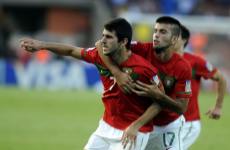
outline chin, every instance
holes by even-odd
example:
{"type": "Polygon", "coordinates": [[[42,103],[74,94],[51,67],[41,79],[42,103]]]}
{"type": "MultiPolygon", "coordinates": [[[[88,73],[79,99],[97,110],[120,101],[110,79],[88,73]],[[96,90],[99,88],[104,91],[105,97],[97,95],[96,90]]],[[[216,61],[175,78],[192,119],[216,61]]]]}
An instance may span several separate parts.
{"type": "Polygon", "coordinates": [[[103,54],[107,56],[110,54],[108,51],[104,51],[103,49],[103,54]]]}
{"type": "Polygon", "coordinates": [[[102,53],[106,56],[109,56],[109,53],[102,53]]]}
{"type": "Polygon", "coordinates": [[[164,54],[162,53],[158,53],[160,54],[156,54],[156,58],[161,61],[165,60],[164,59],[164,54]]]}

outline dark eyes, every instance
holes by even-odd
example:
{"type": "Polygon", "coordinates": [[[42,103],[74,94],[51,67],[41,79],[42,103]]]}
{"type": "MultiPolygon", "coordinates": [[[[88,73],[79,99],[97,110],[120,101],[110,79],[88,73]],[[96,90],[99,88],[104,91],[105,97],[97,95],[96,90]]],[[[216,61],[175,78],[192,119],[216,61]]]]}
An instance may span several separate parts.
{"type": "Polygon", "coordinates": [[[168,32],[165,30],[154,30],[154,33],[157,33],[158,32],[162,34],[166,34],[168,32]]]}
{"type": "Polygon", "coordinates": [[[103,33],[102,37],[108,38],[112,38],[112,36],[108,35],[104,35],[103,33]]]}
{"type": "Polygon", "coordinates": [[[160,32],[164,34],[166,33],[166,30],[161,30],[160,32]]]}

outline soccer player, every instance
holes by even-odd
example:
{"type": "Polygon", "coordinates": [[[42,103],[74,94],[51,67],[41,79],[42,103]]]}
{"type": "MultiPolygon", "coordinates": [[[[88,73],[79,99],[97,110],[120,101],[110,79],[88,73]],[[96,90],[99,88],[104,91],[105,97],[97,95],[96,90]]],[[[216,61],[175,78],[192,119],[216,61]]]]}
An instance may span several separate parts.
{"type": "MultiPolygon", "coordinates": [[[[21,47],[27,51],[34,52],[41,49],[45,49],[60,55],[72,56],[72,57],[83,60],[90,63],[95,64],[99,71],[104,88],[104,91],[102,99],[105,109],[102,121],[101,120],[97,129],[91,136],[85,147],[85,150],[121,150],[125,149],[134,150],[144,150],[146,146],[150,133],[153,129],[153,122],[151,119],[162,109],[158,104],[154,102],[154,99],[147,97],[140,97],[133,93],[131,94],[124,94],[117,85],[115,79],[100,58],[96,48],[92,48],[86,49],[62,44],[39,41],[31,39],[21,40],[21,47]],[[123,132],[131,125],[139,129],[136,137],[127,137],[123,132]]],[[[118,18],[112,20],[105,24],[101,41],[102,41],[103,54],[108,56],[115,63],[125,72],[131,76],[133,81],[139,80],[147,84],[154,84],[154,86],[161,85],[157,75],[157,70],[146,60],[130,51],[130,46],[132,35],[132,29],[130,24],[124,19],[118,18]]],[[[160,89],[157,88],[155,91],[161,93],[160,89]]]]}
{"type": "Polygon", "coordinates": [[[149,141],[146,149],[151,150],[163,150],[167,149],[174,150],[179,150],[183,149],[181,134],[181,130],[184,122],[184,118],[182,114],[186,111],[189,98],[191,97],[191,80],[192,76],[190,64],[178,54],[174,53],[174,48],[180,34],[180,22],[174,18],[166,16],[158,18],[154,27],[153,42],[149,43],[144,43],[136,42],[132,44],[131,51],[143,57],[157,67],[161,79],[163,83],[166,95],[159,95],[155,94],[155,87],[152,85],[148,85],[145,83],[139,82],[135,83],[137,89],[133,90],[130,86],[132,81],[128,75],[120,71],[119,67],[118,67],[107,58],[104,56],[102,56],[104,62],[115,76],[117,81],[122,89],[127,92],[131,91],[139,95],[143,96],[147,96],[154,97],[160,105],[164,107],[160,113],[154,118],[154,131],[151,133],[149,141]],[[166,106],[169,109],[165,109],[166,106]]]}
{"type": "Polygon", "coordinates": [[[196,55],[186,52],[184,52],[184,48],[186,47],[190,37],[190,33],[188,29],[184,26],[181,26],[181,34],[176,45],[177,45],[175,49],[177,53],[184,57],[191,65],[192,69],[192,78],[191,82],[192,90],[192,96],[189,101],[187,110],[184,114],[186,121],[186,122],[183,128],[183,139],[184,149],[186,150],[195,142],[199,135],[201,130],[200,113],[198,102],[199,91],[200,89],[201,78],[208,79],[210,79],[216,82],[217,82],[217,95],[216,102],[215,106],[206,113],[210,118],[215,119],[219,119],[221,116],[221,112],[224,96],[224,95],[226,88],[226,83],[225,79],[220,71],[216,68],[212,66],[209,62],[202,58],[196,55]]]}

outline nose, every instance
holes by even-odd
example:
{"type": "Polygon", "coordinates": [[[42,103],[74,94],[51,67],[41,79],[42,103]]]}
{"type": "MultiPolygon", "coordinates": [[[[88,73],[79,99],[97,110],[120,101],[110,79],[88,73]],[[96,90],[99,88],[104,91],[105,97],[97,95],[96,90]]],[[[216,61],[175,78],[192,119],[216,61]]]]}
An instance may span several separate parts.
{"type": "Polygon", "coordinates": [[[104,36],[101,38],[101,42],[104,43],[106,38],[104,36]]]}
{"type": "Polygon", "coordinates": [[[159,34],[156,32],[154,33],[153,34],[153,38],[158,39],[159,38],[159,34]]]}

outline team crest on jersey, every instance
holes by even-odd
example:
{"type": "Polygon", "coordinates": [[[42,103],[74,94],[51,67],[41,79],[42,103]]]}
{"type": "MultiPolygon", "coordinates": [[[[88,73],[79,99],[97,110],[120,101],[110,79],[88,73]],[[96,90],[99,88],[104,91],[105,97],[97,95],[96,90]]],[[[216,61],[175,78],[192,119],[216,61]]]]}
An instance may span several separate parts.
{"type": "Polygon", "coordinates": [[[211,72],[213,71],[213,67],[211,63],[209,62],[206,63],[206,67],[210,73],[211,72]]]}
{"type": "Polygon", "coordinates": [[[131,77],[134,81],[138,79],[139,77],[139,75],[133,71],[133,69],[128,67],[124,67],[123,69],[122,67],[122,72],[124,72],[130,75],[131,77]]]}
{"type": "Polygon", "coordinates": [[[186,80],[185,91],[187,93],[191,92],[191,80],[186,80]]]}
{"type": "Polygon", "coordinates": [[[165,74],[161,72],[158,72],[158,76],[159,76],[162,82],[166,93],[170,92],[174,87],[175,83],[176,83],[176,79],[172,76],[168,76],[165,74]]]}

